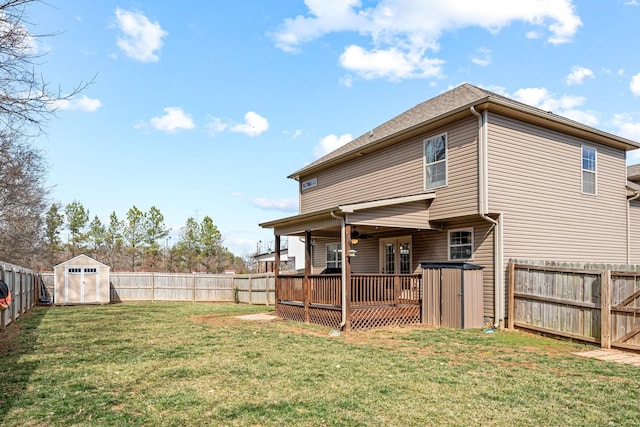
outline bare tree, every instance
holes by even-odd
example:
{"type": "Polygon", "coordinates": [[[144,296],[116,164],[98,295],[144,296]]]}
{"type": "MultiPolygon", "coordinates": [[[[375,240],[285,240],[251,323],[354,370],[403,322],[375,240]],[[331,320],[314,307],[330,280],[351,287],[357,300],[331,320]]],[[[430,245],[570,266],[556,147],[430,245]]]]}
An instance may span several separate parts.
{"type": "Polygon", "coordinates": [[[43,158],[39,152],[12,135],[0,132],[0,259],[22,265],[30,265],[30,261],[39,250],[42,239],[43,214],[46,208],[45,196],[46,192],[43,184],[45,171],[43,158]]]}
{"type": "Polygon", "coordinates": [[[27,266],[40,264],[35,262],[45,249],[43,241],[43,225],[48,193],[44,185],[46,163],[41,154],[28,143],[30,138],[41,133],[46,122],[53,117],[61,101],[71,99],[88,85],[82,83],[65,95],[59,90],[51,90],[50,85],[36,70],[42,54],[37,47],[38,38],[51,36],[33,34],[29,31],[26,10],[28,5],[39,0],[0,0],[0,259],[27,266]]]}
{"type": "Polygon", "coordinates": [[[81,83],[68,93],[63,95],[60,89],[52,90],[49,82],[36,72],[38,61],[42,56],[37,47],[37,39],[45,37],[49,37],[53,34],[36,35],[30,33],[27,27],[29,23],[26,19],[26,6],[40,0],[0,0],[0,122],[1,132],[17,133],[24,136],[33,136],[35,132],[41,132],[44,124],[54,114],[61,101],[71,99],[90,83],[81,83]]]}

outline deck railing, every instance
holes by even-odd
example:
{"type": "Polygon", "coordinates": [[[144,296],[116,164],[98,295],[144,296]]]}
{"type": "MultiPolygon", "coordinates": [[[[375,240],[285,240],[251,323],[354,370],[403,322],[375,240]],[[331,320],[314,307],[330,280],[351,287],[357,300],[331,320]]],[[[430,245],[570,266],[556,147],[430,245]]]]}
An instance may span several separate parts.
{"type": "MultiPolygon", "coordinates": [[[[420,300],[421,275],[352,274],[351,279],[351,306],[365,306],[411,304],[418,304],[420,300]]],[[[341,306],[341,275],[309,275],[309,304],[334,305],[341,306]]],[[[277,296],[279,301],[285,301],[305,303],[305,296],[304,275],[280,275],[277,296]]]]}

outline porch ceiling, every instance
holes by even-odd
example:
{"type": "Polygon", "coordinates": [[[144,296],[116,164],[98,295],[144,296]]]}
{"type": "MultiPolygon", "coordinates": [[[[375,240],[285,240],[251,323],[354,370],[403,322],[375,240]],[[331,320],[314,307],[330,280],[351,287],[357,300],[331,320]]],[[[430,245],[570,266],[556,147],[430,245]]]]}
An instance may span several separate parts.
{"type": "Polygon", "coordinates": [[[331,237],[339,235],[343,217],[348,224],[367,227],[367,232],[371,234],[384,233],[397,229],[428,229],[432,228],[429,223],[429,204],[437,195],[433,192],[400,197],[340,205],[334,208],[288,217],[259,224],[264,228],[273,228],[276,235],[304,235],[306,231],[313,232],[314,236],[324,236],[331,237]]]}

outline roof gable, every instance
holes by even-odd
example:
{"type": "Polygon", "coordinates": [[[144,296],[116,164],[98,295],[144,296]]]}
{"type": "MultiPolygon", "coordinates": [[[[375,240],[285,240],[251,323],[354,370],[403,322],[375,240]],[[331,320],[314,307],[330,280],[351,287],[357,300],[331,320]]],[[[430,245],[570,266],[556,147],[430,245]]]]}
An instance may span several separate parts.
{"type": "Polygon", "coordinates": [[[80,254],[53,267],[55,270],[57,267],[69,264],[72,265],[97,265],[105,267],[110,269],[111,267],[85,254],[80,254]]]}
{"type": "Polygon", "coordinates": [[[404,134],[415,132],[429,125],[433,125],[446,119],[450,121],[464,114],[471,114],[470,107],[474,106],[479,109],[492,109],[501,114],[512,115],[522,120],[533,122],[540,126],[556,126],[566,132],[591,140],[627,150],[640,148],[639,143],[601,131],[578,122],[477,87],[470,84],[465,83],[457,87],[419,104],[304,167],[290,175],[289,178],[298,179],[302,176],[335,164],[341,163],[360,154],[364,154],[363,150],[374,150],[388,144],[390,140],[399,138],[404,134]]]}

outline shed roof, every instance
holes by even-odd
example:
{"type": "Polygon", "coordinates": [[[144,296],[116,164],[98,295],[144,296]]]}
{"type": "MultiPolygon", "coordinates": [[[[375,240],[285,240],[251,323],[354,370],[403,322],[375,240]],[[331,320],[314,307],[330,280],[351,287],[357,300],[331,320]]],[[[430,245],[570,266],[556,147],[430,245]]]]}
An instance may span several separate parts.
{"type": "Polygon", "coordinates": [[[386,146],[393,143],[397,137],[424,131],[430,126],[435,127],[463,116],[471,114],[470,107],[474,107],[478,110],[487,109],[545,126],[557,128],[564,132],[621,149],[630,150],[640,148],[640,143],[601,131],[570,119],[542,110],[466,83],[419,104],[304,167],[293,173],[288,177],[298,180],[302,176],[348,160],[355,157],[386,146]]]}
{"type": "Polygon", "coordinates": [[[55,269],[60,266],[62,266],[68,264],[75,264],[77,265],[82,264],[82,260],[86,260],[85,261],[89,260],[93,263],[91,265],[99,264],[100,265],[110,269],[111,267],[85,254],[80,254],[67,260],[54,266],[53,269],[55,269]]]}

